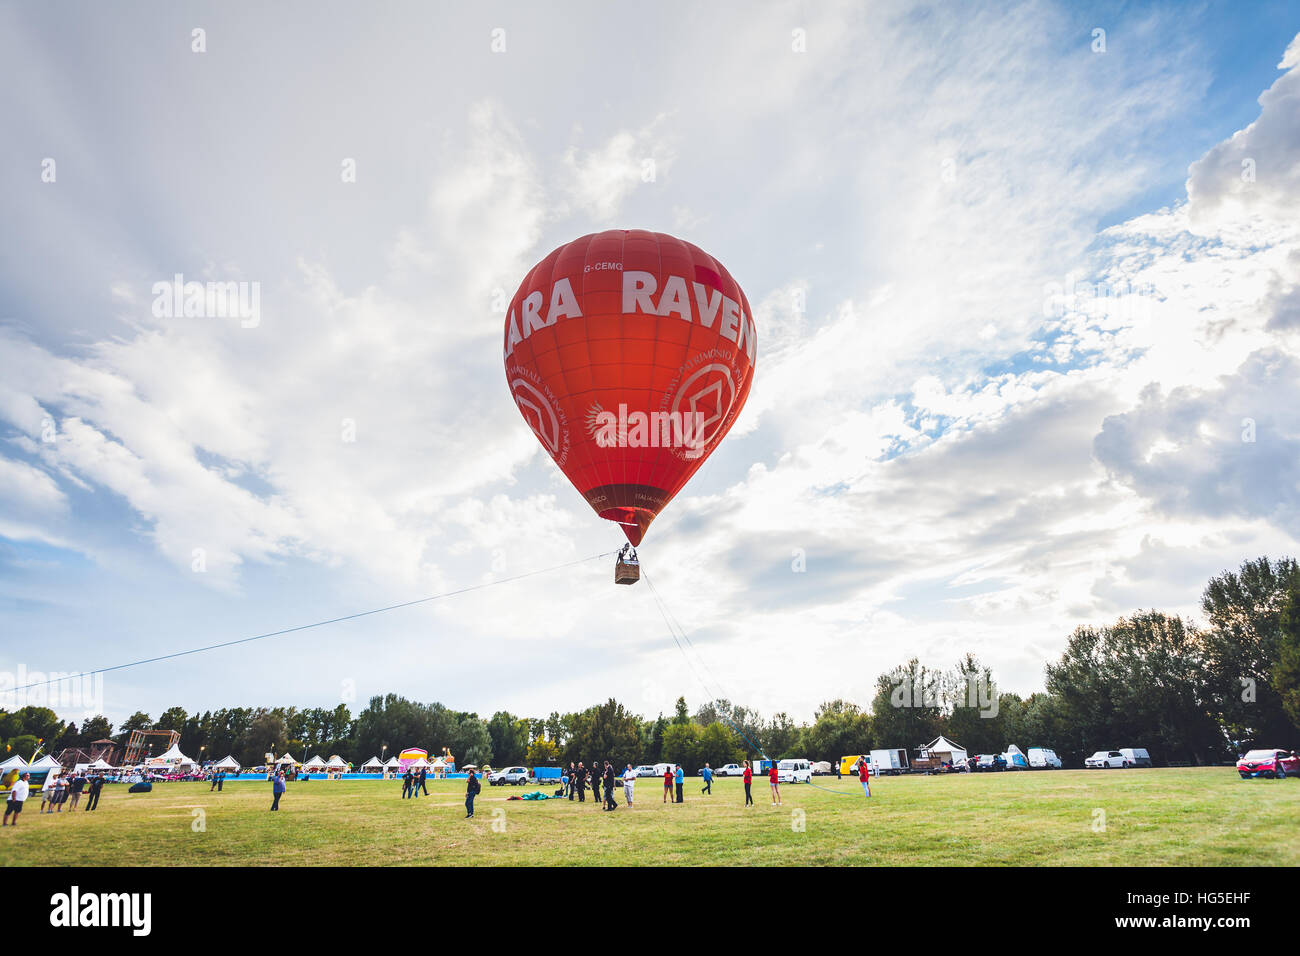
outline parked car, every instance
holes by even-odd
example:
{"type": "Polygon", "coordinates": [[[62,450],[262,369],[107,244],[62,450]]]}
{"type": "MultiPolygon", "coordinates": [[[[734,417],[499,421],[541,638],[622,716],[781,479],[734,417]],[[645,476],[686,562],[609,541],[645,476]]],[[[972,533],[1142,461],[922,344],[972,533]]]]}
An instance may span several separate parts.
{"type": "Polygon", "coordinates": [[[1139,767],[1152,767],[1152,762],[1147,750],[1140,748],[1121,748],[1120,752],[1124,757],[1126,762],[1124,766],[1139,767]]]}
{"type": "Polygon", "coordinates": [[[729,763],[715,770],[715,776],[743,776],[744,769],[741,765],[734,763],[729,763]]]}
{"type": "Polygon", "coordinates": [[[1122,768],[1128,766],[1127,760],[1120,751],[1100,751],[1096,752],[1085,760],[1085,767],[1092,769],[1122,768]]]}
{"type": "Polygon", "coordinates": [[[1289,775],[1300,775],[1300,757],[1295,752],[1278,749],[1250,750],[1238,760],[1236,768],[1243,780],[1263,776],[1275,779],[1282,779],[1289,775]]]}
{"type": "Polygon", "coordinates": [[[1002,754],[983,754],[978,756],[975,769],[979,771],[993,772],[994,771],[1005,771],[1007,766],[1006,761],[1002,754]]]}
{"type": "Polygon", "coordinates": [[[1031,769],[1062,769],[1063,763],[1053,750],[1046,748],[1029,748],[1027,755],[1028,763],[1031,769]]]}
{"type": "Polygon", "coordinates": [[[654,766],[650,765],[640,765],[634,768],[634,775],[639,778],[642,777],[648,777],[661,776],[661,774],[657,774],[654,766]]]}
{"type": "Polygon", "coordinates": [[[777,765],[779,783],[811,783],[812,769],[809,760],[802,758],[780,760],[777,765]]]}
{"type": "Polygon", "coordinates": [[[526,785],[529,780],[529,774],[526,767],[516,766],[504,768],[489,775],[488,781],[491,786],[518,785],[526,785]]]}

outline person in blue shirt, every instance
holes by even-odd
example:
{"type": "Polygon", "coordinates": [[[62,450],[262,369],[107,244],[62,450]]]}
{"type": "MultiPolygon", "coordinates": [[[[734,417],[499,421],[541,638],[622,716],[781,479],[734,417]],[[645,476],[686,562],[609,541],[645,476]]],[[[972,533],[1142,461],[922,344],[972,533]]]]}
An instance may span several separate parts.
{"type": "Polygon", "coordinates": [[[701,792],[711,795],[711,784],[713,777],[713,772],[707,763],[706,763],[701,771],[701,777],[703,781],[701,792]]]}
{"type": "Polygon", "coordinates": [[[680,765],[676,765],[674,771],[676,803],[683,803],[684,771],[680,765]]]}
{"type": "Polygon", "coordinates": [[[277,771],[274,778],[273,787],[273,804],[270,810],[277,811],[280,800],[287,788],[283,771],[277,771]]]}

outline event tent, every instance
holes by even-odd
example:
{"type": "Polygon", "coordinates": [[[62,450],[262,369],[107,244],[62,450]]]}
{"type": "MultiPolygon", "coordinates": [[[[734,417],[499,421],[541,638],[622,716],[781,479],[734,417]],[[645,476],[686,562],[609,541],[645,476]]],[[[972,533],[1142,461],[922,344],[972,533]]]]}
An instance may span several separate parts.
{"type": "Polygon", "coordinates": [[[238,771],[242,766],[230,755],[227,756],[213,765],[213,769],[221,770],[232,769],[238,771]]]}
{"type": "Polygon", "coordinates": [[[26,768],[27,764],[25,760],[20,755],[14,755],[0,764],[0,771],[6,771],[14,769],[21,769],[26,768]]]}
{"type": "Polygon", "coordinates": [[[318,755],[315,755],[303,764],[304,770],[316,770],[323,769],[326,765],[326,761],[318,755]]]}
{"type": "Polygon", "coordinates": [[[965,749],[954,743],[940,734],[935,740],[921,748],[942,761],[956,764],[967,759],[967,753],[965,749]]]}
{"type": "Polygon", "coordinates": [[[401,767],[401,762],[398,757],[394,756],[384,763],[385,768],[397,769],[401,767]]]}
{"type": "Polygon", "coordinates": [[[327,769],[334,771],[346,771],[349,765],[338,755],[332,755],[326,765],[327,769]]]}
{"type": "Polygon", "coordinates": [[[382,761],[380,761],[378,757],[372,757],[363,764],[361,768],[364,771],[374,768],[377,769],[382,769],[384,765],[382,761]]]}
{"type": "Polygon", "coordinates": [[[27,770],[37,771],[57,769],[61,769],[61,763],[50,755],[46,755],[35,762],[27,766],[27,770]]]}
{"type": "Polygon", "coordinates": [[[147,761],[150,766],[172,766],[193,765],[194,761],[182,753],[178,745],[174,745],[162,754],[156,757],[151,758],[147,761]]]}
{"type": "Polygon", "coordinates": [[[291,755],[286,753],[275,762],[278,764],[285,764],[297,766],[302,765],[291,755]]]}

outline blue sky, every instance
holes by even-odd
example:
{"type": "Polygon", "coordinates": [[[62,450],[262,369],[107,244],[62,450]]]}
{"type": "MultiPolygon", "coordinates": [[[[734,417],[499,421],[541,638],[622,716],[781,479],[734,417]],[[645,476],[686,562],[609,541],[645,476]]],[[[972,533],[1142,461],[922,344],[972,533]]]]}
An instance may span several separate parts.
{"type": "MultiPolygon", "coordinates": [[[[1011,9],[797,4],[668,6],[660,17],[580,5],[567,20],[510,4],[435,14],[421,6],[289,8],[123,5],[99,16],[72,6],[0,7],[2,215],[0,273],[0,671],[78,671],[231,639],[509,576],[617,548],[617,531],[591,514],[522,425],[501,377],[497,301],[551,248],[592,230],[636,225],[684,236],[725,262],[753,303],[760,336],[755,390],[735,430],[655,526],[642,553],[662,593],[731,698],[805,719],[830,696],[869,697],[875,675],[915,654],[940,667],[973,650],[1009,688],[1031,692],[1073,628],[1150,606],[1193,615],[1206,578],[1251,556],[1296,552],[1296,387],[1297,205],[1299,5],[1024,3],[1011,9]],[[154,315],[152,286],[174,276],[258,284],[258,321],[154,315]]],[[[102,708],[116,721],[135,711],[278,703],[329,706],[391,691],[481,712],[578,709],[613,694],[645,714],[705,697],[643,588],[614,589],[602,562],[345,625],[106,675],[102,708]]]]}

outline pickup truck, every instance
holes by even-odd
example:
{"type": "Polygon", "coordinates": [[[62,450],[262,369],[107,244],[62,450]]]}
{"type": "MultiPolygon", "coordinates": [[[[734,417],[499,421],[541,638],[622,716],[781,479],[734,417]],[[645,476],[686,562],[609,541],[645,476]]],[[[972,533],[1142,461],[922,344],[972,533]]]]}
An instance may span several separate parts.
{"type": "Polygon", "coordinates": [[[514,767],[507,767],[489,774],[488,781],[490,786],[518,785],[526,785],[529,780],[529,773],[526,767],[518,766],[514,767]]]}

